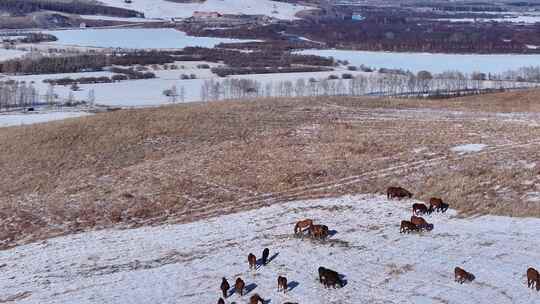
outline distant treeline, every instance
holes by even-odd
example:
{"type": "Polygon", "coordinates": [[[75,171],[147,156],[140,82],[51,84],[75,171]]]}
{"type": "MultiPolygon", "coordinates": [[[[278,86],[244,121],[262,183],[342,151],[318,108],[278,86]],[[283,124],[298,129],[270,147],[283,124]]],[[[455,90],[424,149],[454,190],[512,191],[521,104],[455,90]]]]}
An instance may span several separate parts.
{"type": "Polygon", "coordinates": [[[49,42],[56,41],[58,40],[56,36],[50,34],[40,33],[26,32],[28,33],[18,33],[15,35],[0,35],[0,40],[9,41],[15,41],[21,43],[30,43],[49,42]],[[18,38],[12,39],[13,36],[20,37],[22,38],[18,38]]]}
{"type": "Polygon", "coordinates": [[[31,0],[0,0],[0,10],[7,12],[13,15],[17,15],[21,16],[38,11],[43,10],[54,11],[73,14],[90,15],[102,15],[120,17],[144,17],[145,14],[132,10],[89,3],[75,0],[71,2],[65,1],[32,0],[31,0]]]}
{"type": "Polygon", "coordinates": [[[233,50],[215,49],[196,47],[187,47],[182,51],[175,53],[179,55],[182,60],[218,62],[222,62],[230,67],[239,68],[265,68],[270,67],[274,68],[283,67],[290,67],[294,65],[321,66],[334,66],[334,61],[328,58],[310,55],[295,55],[290,53],[272,49],[264,51],[250,52],[241,52],[233,50]]]}
{"type": "Polygon", "coordinates": [[[172,63],[175,61],[174,57],[166,53],[158,52],[136,52],[136,53],[105,55],[100,54],[96,55],[87,55],[89,54],[58,57],[47,57],[14,59],[2,62],[0,62],[0,73],[15,74],[43,74],[66,73],[84,72],[93,71],[101,71],[105,66],[120,65],[133,65],[137,64],[142,65],[172,63]]]}
{"type": "Polygon", "coordinates": [[[310,72],[331,71],[331,68],[302,66],[303,67],[269,67],[249,68],[251,67],[244,68],[222,67],[212,68],[211,71],[220,77],[225,77],[231,75],[261,74],[280,73],[291,73],[310,72]]]}
{"type": "Polygon", "coordinates": [[[94,77],[89,77],[71,78],[67,77],[58,79],[46,79],[42,82],[54,85],[61,85],[86,84],[111,83],[126,80],[145,79],[149,79],[156,78],[155,74],[151,72],[142,72],[132,69],[118,68],[116,67],[111,69],[111,72],[118,73],[110,77],[106,76],[94,77]]]}

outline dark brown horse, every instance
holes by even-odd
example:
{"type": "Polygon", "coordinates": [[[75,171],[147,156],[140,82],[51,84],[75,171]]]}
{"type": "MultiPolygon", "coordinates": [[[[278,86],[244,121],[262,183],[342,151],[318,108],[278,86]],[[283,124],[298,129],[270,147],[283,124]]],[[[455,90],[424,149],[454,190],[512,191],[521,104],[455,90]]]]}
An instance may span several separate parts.
{"type": "Polygon", "coordinates": [[[255,294],[250,297],[250,302],[248,303],[253,304],[264,304],[264,300],[257,294],[255,294]]]}
{"type": "Polygon", "coordinates": [[[473,274],[468,272],[463,269],[459,267],[455,267],[454,271],[455,275],[455,281],[460,283],[461,284],[462,284],[467,281],[473,281],[475,278],[473,274]]]}
{"type": "Polygon", "coordinates": [[[223,298],[227,298],[228,294],[228,290],[230,289],[230,286],[228,282],[224,276],[222,279],[222,282],[220,288],[221,289],[223,294],[223,298]]]}
{"type": "Polygon", "coordinates": [[[419,203],[414,203],[412,207],[413,213],[415,215],[427,214],[431,213],[427,206],[425,204],[419,203]]]}
{"type": "Polygon", "coordinates": [[[265,248],[262,253],[262,264],[265,265],[267,264],[269,255],[269,249],[267,248],[265,248]]]}
{"type": "Polygon", "coordinates": [[[540,273],[535,269],[531,267],[527,269],[527,283],[529,288],[533,288],[536,287],[536,290],[539,291],[540,289],[540,273]]]}
{"type": "Polygon", "coordinates": [[[248,257],[249,269],[253,269],[257,270],[256,269],[257,260],[255,255],[251,253],[249,253],[248,257]]]}
{"type": "Polygon", "coordinates": [[[387,198],[390,199],[396,198],[400,199],[405,198],[412,198],[413,194],[405,189],[401,187],[390,187],[388,188],[387,189],[387,198]]]}
{"type": "Polygon", "coordinates": [[[419,230],[418,227],[411,222],[409,221],[404,220],[401,222],[400,229],[400,233],[409,233],[412,231],[417,231],[419,230]]]}
{"type": "Polygon", "coordinates": [[[287,279],[286,277],[278,276],[277,283],[278,281],[278,293],[281,289],[285,294],[287,292],[288,286],[287,279]]]}
{"type": "Polygon", "coordinates": [[[312,237],[322,239],[324,240],[328,235],[329,233],[329,228],[325,225],[313,225],[309,227],[309,235],[312,237]]]}
{"type": "Polygon", "coordinates": [[[240,294],[240,296],[243,296],[243,293],[245,285],[244,281],[240,278],[237,278],[235,284],[235,289],[236,293],[240,294]]]}
{"type": "Polygon", "coordinates": [[[429,209],[432,213],[434,211],[438,212],[442,212],[442,213],[446,212],[449,206],[448,204],[445,204],[441,198],[431,197],[429,203],[429,209]]]}
{"type": "Polygon", "coordinates": [[[335,288],[337,284],[338,285],[343,288],[344,284],[340,277],[339,273],[330,269],[328,269],[324,267],[319,267],[318,271],[319,273],[319,279],[322,284],[327,288],[331,286],[335,288]]]}
{"type": "Polygon", "coordinates": [[[313,220],[311,219],[303,219],[305,220],[298,221],[295,225],[294,229],[294,233],[297,235],[302,233],[310,228],[313,224],[313,220]]]}

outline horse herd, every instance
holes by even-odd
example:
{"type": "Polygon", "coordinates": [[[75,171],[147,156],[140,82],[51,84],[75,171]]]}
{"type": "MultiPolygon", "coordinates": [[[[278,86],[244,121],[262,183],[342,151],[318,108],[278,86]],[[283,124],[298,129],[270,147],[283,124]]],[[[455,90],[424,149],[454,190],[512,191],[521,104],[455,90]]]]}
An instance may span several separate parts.
{"type": "MultiPolygon", "coordinates": [[[[432,197],[429,201],[429,208],[426,204],[418,203],[414,203],[412,207],[412,214],[410,221],[406,220],[402,220],[400,227],[400,233],[419,232],[423,230],[432,231],[434,226],[418,215],[428,215],[434,212],[445,212],[449,209],[449,204],[443,202],[441,198],[432,197]]],[[[526,273],[528,288],[536,288],[537,291],[540,291],[540,274],[535,268],[529,267],[526,273]]],[[[389,187],[387,190],[387,198],[391,199],[395,198],[399,199],[406,198],[412,198],[413,194],[407,190],[401,187],[389,187]]],[[[459,267],[455,267],[454,272],[455,281],[461,284],[468,281],[470,282],[474,280],[475,276],[471,273],[459,267]]]]}
{"type": "MultiPolygon", "coordinates": [[[[307,233],[310,237],[323,240],[327,238],[329,234],[329,228],[325,225],[315,225],[311,219],[306,219],[297,222],[294,227],[294,232],[295,236],[303,236],[307,233]]],[[[336,288],[336,286],[343,287],[345,284],[342,278],[342,275],[335,271],[321,266],[318,268],[319,282],[326,288],[332,287],[336,288]]],[[[225,300],[231,295],[230,291],[231,287],[229,283],[225,277],[223,277],[220,287],[223,296],[218,300],[217,304],[225,304],[225,300]]],[[[238,277],[235,282],[233,292],[243,297],[246,289],[246,285],[242,278],[238,277]]],[[[277,283],[277,291],[287,293],[289,286],[287,278],[278,274],[277,283]]],[[[257,270],[257,257],[252,253],[248,253],[248,264],[250,270],[257,270]]],[[[266,266],[270,261],[269,257],[270,253],[269,249],[265,248],[262,253],[260,261],[261,266],[266,266]]],[[[267,302],[258,294],[254,294],[249,299],[249,304],[264,304],[267,302]]],[[[297,304],[299,303],[286,302],[282,304],[297,304]]],[[[233,302],[230,304],[234,304],[237,302],[233,302]]]]}
{"type": "MultiPolygon", "coordinates": [[[[412,215],[410,220],[402,220],[400,227],[400,233],[420,232],[424,230],[429,231],[433,230],[434,225],[429,223],[419,215],[429,215],[434,212],[438,212],[445,213],[450,206],[440,198],[433,197],[429,201],[429,208],[426,204],[420,203],[414,203],[412,207],[412,215]]],[[[294,227],[294,232],[295,236],[305,236],[307,231],[307,235],[315,239],[325,240],[329,235],[329,230],[328,226],[315,224],[312,219],[304,219],[297,222],[294,227]]],[[[321,266],[318,268],[319,282],[326,288],[344,287],[343,275],[333,270],[321,266]]],[[[387,199],[393,199],[412,198],[413,194],[407,190],[401,187],[389,187],[387,190],[387,199]]],[[[540,273],[533,268],[528,268],[526,274],[528,287],[540,291],[540,273]]],[[[462,284],[465,282],[470,282],[476,279],[474,275],[460,267],[455,267],[454,272],[455,282],[462,284]]],[[[222,293],[222,297],[218,300],[217,304],[225,304],[225,300],[231,295],[230,292],[231,287],[226,278],[224,277],[220,286],[222,293]]],[[[277,291],[286,293],[289,289],[287,278],[283,276],[279,275],[277,279],[277,291]]],[[[245,283],[239,276],[235,282],[233,291],[243,297],[246,288],[245,283]]],[[[252,253],[248,253],[248,258],[249,270],[257,270],[257,257],[252,253]]],[[[253,294],[249,300],[249,304],[263,304],[268,303],[258,294],[253,294]]],[[[269,262],[269,249],[265,248],[262,253],[260,264],[265,267],[269,262]]],[[[299,303],[286,302],[282,304],[297,304],[299,303]]],[[[235,301],[230,304],[236,304],[235,301]]]]}

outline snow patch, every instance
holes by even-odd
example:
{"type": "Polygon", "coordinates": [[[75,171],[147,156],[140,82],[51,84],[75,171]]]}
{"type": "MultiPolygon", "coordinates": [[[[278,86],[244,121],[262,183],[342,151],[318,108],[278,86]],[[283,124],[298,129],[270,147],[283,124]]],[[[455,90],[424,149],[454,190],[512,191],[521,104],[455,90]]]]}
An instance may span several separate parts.
{"type": "Polygon", "coordinates": [[[451,148],[451,150],[460,154],[463,154],[475,152],[479,152],[483,150],[483,149],[487,147],[487,145],[483,144],[466,144],[457,146],[451,148]]]}

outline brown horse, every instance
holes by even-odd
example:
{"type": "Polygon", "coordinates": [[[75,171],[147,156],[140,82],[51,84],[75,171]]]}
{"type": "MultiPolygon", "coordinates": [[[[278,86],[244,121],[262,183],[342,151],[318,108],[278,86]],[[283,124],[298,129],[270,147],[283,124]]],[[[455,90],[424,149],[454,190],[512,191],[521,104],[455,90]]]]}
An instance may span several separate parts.
{"type": "Polygon", "coordinates": [[[455,267],[454,271],[455,275],[455,281],[460,283],[461,284],[462,284],[467,281],[472,281],[475,279],[474,275],[470,273],[459,267],[455,267]]]}
{"type": "Polygon", "coordinates": [[[388,188],[387,189],[387,199],[391,199],[396,198],[400,199],[403,198],[412,198],[413,194],[405,189],[401,187],[390,187],[388,188]]]}
{"type": "Polygon", "coordinates": [[[434,211],[444,213],[448,209],[449,205],[444,203],[442,199],[441,198],[431,197],[429,203],[429,209],[432,213],[434,211]]]}
{"type": "Polygon", "coordinates": [[[400,229],[400,233],[408,233],[412,231],[417,231],[419,230],[418,227],[411,222],[409,221],[404,220],[401,222],[400,229]]]}
{"type": "Polygon", "coordinates": [[[527,269],[527,283],[529,288],[533,288],[536,287],[536,290],[539,291],[540,289],[540,273],[535,269],[531,267],[527,269]]]}
{"type": "Polygon", "coordinates": [[[249,253],[248,257],[249,269],[255,269],[256,271],[256,266],[257,260],[255,255],[251,253],[249,253]]]}
{"type": "Polygon", "coordinates": [[[313,224],[313,220],[311,219],[306,219],[299,221],[295,224],[294,231],[295,235],[302,233],[310,228],[313,224]]]}
{"type": "Polygon", "coordinates": [[[431,213],[427,206],[425,204],[419,203],[414,203],[412,207],[413,213],[414,215],[427,214],[431,213]]]}
{"type": "Polygon", "coordinates": [[[286,293],[288,288],[288,285],[286,277],[278,276],[278,281],[277,279],[278,285],[278,293],[281,290],[283,290],[284,293],[286,293]]]}
{"type": "Polygon", "coordinates": [[[323,240],[328,236],[329,232],[329,230],[327,226],[325,225],[313,225],[309,227],[309,235],[315,238],[323,239],[323,240]]]}
{"type": "Polygon", "coordinates": [[[236,293],[240,294],[240,296],[243,296],[243,293],[245,285],[244,281],[240,278],[237,278],[235,284],[235,289],[236,293]]]}
{"type": "Polygon", "coordinates": [[[260,304],[258,303],[264,304],[264,300],[257,294],[255,294],[250,297],[250,302],[248,303],[253,304],[260,304]]]}
{"type": "Polygon", "coordinates": [[[222,279],[222,282],[220,288],[221,289],[223,294],[223,298],[227,298],[228,294],[228,290],[230,289],[230,286],[228,282],[224,276],[222,279]]]}
{"type": "Polygon", "coordinates": [[[417,226],[418,227],[426,226],[428,224],[426,220],[424,218],[416,216],[411,216],[411,218],[410,222],[417,226]]]}

